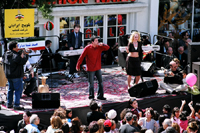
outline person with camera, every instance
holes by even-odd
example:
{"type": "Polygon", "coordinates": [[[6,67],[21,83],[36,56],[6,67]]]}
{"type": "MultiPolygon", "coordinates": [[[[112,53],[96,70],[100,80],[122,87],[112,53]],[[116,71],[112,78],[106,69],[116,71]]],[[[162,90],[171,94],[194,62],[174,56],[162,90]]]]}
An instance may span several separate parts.
{"type": "Polygon", "coordinates": [[[17,42],[13,41],[9,43],[9,51],[6,51],[3,56],[4,72],[8,80],[8,84],[7,101],[7,106],[8,108],[12,108],[13,106],[13,92],[14,94],[14,109],[17,110],[23,110],[22,106],[21,108],[20,105],[20,100],[23,89],[23,78],[24,74],[23,65],[27,62],[28,58],[28,53],[24,50],[21,51],[23,52],[18,52],[18,46],[17,42]]]}
{"type": "Polygon", "coordinates": [[[174,61],[172,61],[168,64],[170,65],[170,69],[168,69],[164,70],[164,75],[165,75],[164,79],[164,83],[165,83],[177,92],[179,91],[183,91],[187,89],[187,85],[185,84],[183,84],[183,75],[179,69],[176,68],[178,68],[178,64],[174,61]]]}

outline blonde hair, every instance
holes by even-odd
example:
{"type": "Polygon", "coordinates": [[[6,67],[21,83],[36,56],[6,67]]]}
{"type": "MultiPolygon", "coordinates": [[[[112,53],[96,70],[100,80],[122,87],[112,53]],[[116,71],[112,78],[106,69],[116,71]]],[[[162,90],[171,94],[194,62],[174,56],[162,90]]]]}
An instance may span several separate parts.
{"type": "Polygon", "coordinates": [[[138,37],[138,42],[142,41],[141,40],[140,33],[138,32],[133,32],[130,37],[129,39],[129,43],[132,43],[134,41],[134,37],[137,33],[138,37]]]}
{"type": "Polygon", "coordinates": [[[104,133],[104,129],[103,125],[105,121],[104,119],[99,119],[97,122],[99,126],[99,131],[96,132],[98,133],[104,133]]]}

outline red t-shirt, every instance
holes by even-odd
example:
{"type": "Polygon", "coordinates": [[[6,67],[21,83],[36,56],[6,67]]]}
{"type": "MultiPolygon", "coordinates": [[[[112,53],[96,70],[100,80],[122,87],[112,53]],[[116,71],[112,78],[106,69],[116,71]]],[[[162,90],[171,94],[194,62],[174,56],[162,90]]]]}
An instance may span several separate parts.
{"type": "Polygon", "coordinates": [[[89,71],[96,71],[101,69],[101,55],[102,51],[105,51],[109,49],[110,48],[109,46],[104,44],[103,46],[99,46],[93,47],[91,43],[90,45],[86,46],[83,51],[83,52],[79,58],[76,66],[77,69],[80,69],[80,66],[85,56],[86,60],[86,70],[89,71]]]}

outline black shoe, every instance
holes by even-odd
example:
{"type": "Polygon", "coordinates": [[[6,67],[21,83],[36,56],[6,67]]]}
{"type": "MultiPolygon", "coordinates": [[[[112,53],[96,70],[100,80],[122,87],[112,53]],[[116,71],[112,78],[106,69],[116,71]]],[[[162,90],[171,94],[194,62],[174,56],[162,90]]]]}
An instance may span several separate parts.
{"type": "Polygon", "coordinates": [[[32,95],[24,93],[27,97],[32,97],[32,95]]]}
{"type": "Polygon", "coordinates": [[[94,99],[94,97],[89,96],[89,99],[94,99]]]}
{"type": "Polygon", "coordinates": [[[106,100],[106,98],[104,97],[100,97],[102,98],[98,98],[96,99],[102,100],[106,100]]]}
{"type": "Polygon", "coordinates": [[[5,107],[9,108],[13,108],[13,105],[8,105],[5,107]]]}
{"type": "Polygon", "coordinates": [[[14,107],[14,110],[24,110],[24,107],[19,107],[21,106],[17,107],[14,107]]]}

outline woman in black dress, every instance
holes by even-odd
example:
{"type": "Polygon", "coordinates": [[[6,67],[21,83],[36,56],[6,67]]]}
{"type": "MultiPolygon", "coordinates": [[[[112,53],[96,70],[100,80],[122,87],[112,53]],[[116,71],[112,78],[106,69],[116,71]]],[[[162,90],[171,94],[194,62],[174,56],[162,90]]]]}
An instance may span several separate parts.
{"type": "Polygon", "coordinates": [[[140,33],[136,32],[133,32],[130,37],[127,50],[128,55],[126,61],[126,70],[128,77],[128,88],[129,88],[132,86],[130,85],[131,81],[131,76],[135,76],[135,84],[139,84],[138,83],[140,79],[141,73],[141,62],[143,57],[143,53],[141,40],[140,37],[140,33]]]}

